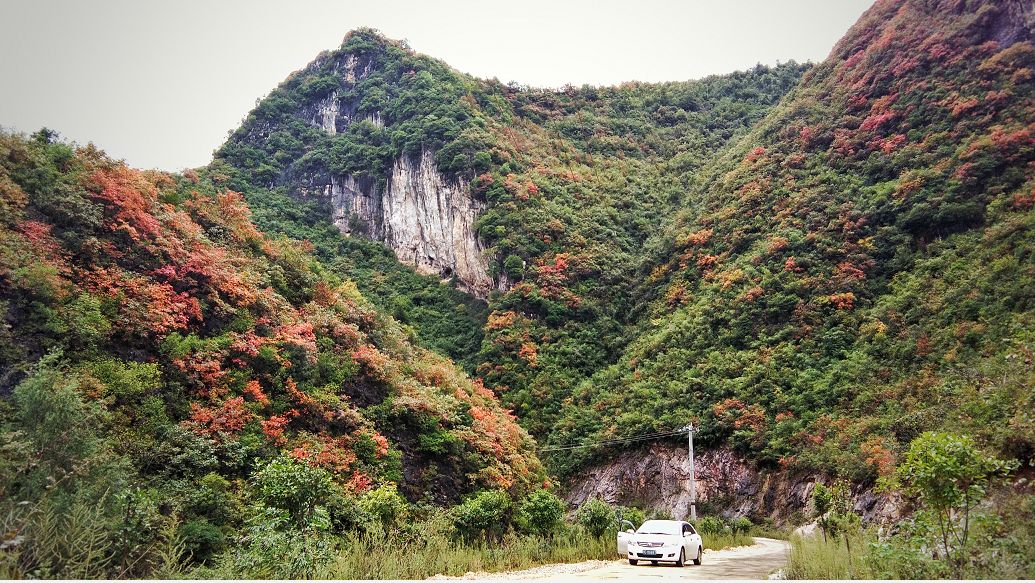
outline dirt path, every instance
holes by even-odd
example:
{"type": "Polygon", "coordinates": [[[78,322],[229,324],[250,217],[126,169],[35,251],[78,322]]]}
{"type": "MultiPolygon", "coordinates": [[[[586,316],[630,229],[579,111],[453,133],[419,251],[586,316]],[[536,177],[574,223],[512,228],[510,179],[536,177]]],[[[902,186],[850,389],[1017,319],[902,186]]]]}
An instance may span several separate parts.
{"type": "Polygon", "coordinates": [[[540,580],[563,581],[612,580],[636,582],[707,579],[766,579],[768,575],[786,565],[790,547],[786,541],[756,537],[753,545],[716,551],[706,550],[701,566],[689,565],[682,568],[665,565],[654,566],[642,563],[636,567],[623,560],[605,561],[587,561],[582,563],[546,565],[525,570],[496,573],[470,573],[460,578],[434,577],[436,579],[493,580],[540,580]]]}

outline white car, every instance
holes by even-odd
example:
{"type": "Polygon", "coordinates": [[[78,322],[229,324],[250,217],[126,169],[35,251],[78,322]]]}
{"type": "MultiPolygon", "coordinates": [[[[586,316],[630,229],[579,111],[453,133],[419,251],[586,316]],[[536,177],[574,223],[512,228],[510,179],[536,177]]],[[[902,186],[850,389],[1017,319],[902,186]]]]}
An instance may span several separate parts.
{"type": "Polygon", "coordinates": [[[691,557],[695,565],[700,565],[703,557],[703,541],[692,525],[686,522],[670,520],[648,520],[634,532],[631,527],[617,535],[617,548],[620,556],[627,558],[631,565],[636,565],[641,561],[649,561],[655,565],[660,562],[673,563],[681,568],[691,557]]]}

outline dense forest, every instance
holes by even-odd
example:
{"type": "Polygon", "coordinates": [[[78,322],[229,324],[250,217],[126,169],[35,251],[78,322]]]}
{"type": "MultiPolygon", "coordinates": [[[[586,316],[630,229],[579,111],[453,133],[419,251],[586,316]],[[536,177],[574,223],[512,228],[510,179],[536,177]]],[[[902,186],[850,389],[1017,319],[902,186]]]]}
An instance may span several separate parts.
{"type": "MultiPolygon", "coordinates": [[[[354,31],[261,99],[206,167],[175,174],[132,170],[92,147],[65,144],[52,131],[0,136],[0,423],[0,533],[0,573],[10,576],[133,577],[181,575],[259,577],[420,576],[478,566],[513,566],[479,553],[501,544],[526,563],[610,554],[607,546],[575,551],[579,537],[603,538],[615,509],[594,501],[564,524],[563,488],[588,467],[612,459],[618,447],[536,452],[539,447],[576,445],[697,425],[701,448],[727,447],[764,471],[812,475],[832,486],[816,489],[809,511],[847,550],[845,577],[1035,576],[1035,498],[1029,484],[1035,457],[1035,34],[1030,1],[878,0],[819,64],[784,63],[690,81],[538,89],[471,77],[368,28],[354,31]],[[495,289],[476,298],[455,273],[419,274],[360,225],[343,235],[325,192],[333,181],[389,185],[399,161],[431,153],[436,173],[461,185],[480,211],[473,228],[495,289]],[[906,519],[880,538],[854,518],[848,491],[901,496],[906,519]],[[374,564],[371,551],[386,541],[412,543],[413,563],[374,564]]],[[[793,562],[793,576],[829,577],[793,562]]]]}

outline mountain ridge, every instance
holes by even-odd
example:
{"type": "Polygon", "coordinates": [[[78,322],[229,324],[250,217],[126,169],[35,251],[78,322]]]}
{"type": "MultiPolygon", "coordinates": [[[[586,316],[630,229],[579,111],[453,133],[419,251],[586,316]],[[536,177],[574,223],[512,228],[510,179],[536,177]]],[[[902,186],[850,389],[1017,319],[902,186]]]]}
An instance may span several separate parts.
{"type": "Polygon", "coordinates": [[[1030,574],[1035,446],[1035,4],[1019,0],[877,0],[819,64],[767,66],[694,81],[540,90],[474,78],[366,28],[353,31],[262,99],[206,167],[175,174],[130,169],[94,148],[64,144],[48,129],[28,137],[0,132],[0,509],[6,513],[0,573],[142,578],[165,573],[223,576],[427,575],[428,564],[471,565],[498,555],[496,546],[546,559],[567,553],[618,512],[641,518],[643,504],[682,514],[689,506],[683,437],[668,431],[693,423],[702,462],[702,511],[716,517],[802,522],[824,491],[859,537],[871,537],[850,518],[899,522],[865,551],[875,574],[947,576],[970,564],[985,573],[1030,574]],[[941,444],[989,464],[980,485],[982,556],[962,559],[935,539],[927,510],[901,517],[924,500],[904,470],[941,444]],[[46,530],[55,524],[108,559],[86,562],[46,530]],[[573,524],[564,524],[565,504],[555,491],[582,505],[573,524]],[[398,542],[409,552],[379,559],[374,551],[398,542]],[[663,434],[653,443],[614,444],[621,438],[663,434]]]}

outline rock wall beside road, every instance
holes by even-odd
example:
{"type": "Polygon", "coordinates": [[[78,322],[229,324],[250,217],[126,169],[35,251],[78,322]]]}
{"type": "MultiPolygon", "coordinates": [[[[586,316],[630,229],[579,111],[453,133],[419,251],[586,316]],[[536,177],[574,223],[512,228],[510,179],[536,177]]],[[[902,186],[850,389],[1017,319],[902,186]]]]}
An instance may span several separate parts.
{"type": "MultiPolygon", "coordinates": [[[[817,482],[830,483],[824,476],[759,469],[746,459],[727,448],[696,451],[697,496],[699,508],[705,503],[724,517],[750,516],[754,519],[770,517],[779,522],[786,522],[794,517],[807,517],[812,490],[817,482]]],[[[607,463],[591,467],[569,485],[566,496],[569,503],[578,505],[593,497],[598,497],[610,503],[658,509],[669,512],[676,519],[688,518],[690,503],[690,471],[687,448],[664,444],[654,444],[641,449],[626,451],[607,463]]],[[[887,522],[901,516],[901,501],[893,496],[875,494],[872,489],[856,487],[852,493],[856,511],[868,522],[887,522]]]]}

